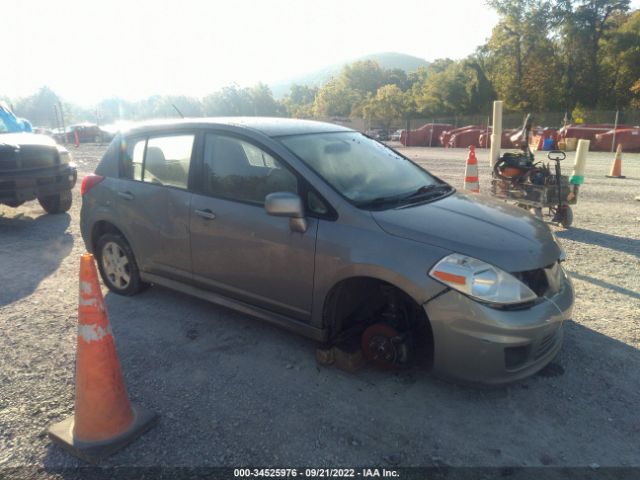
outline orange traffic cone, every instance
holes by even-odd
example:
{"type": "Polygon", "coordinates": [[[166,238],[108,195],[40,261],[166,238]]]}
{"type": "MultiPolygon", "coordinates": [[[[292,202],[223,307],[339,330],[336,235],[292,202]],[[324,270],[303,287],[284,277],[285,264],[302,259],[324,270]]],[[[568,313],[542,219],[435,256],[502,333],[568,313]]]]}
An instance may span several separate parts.
{"type": "Polygon", "coordinates": [[[75,131],[74,132],[74,145],[77,149],[78,148],[80,144],[79,137],[77,130],[75,131]]]}
{"type": "Polygon", "coordinates": [[[627,178],[621,174],[622,154],[622,145],[618,144],[614,160],[611,169],[610,174],[605,177],[612,178],[627,178]]]}
{"type": "Polygon", "coordinates": [[[477,193],[480,191],[479,184],[478,170],[477,163],[477,159],[475,153],[475,149],[474,145],[469,145],[469,154],[466,163],[464,185],[464,189],[477,193]]]}
{"type": "Polygon", "coordinates": [[[76,388],[75,415],[51,426],[48,432],[51,439],[77,456],[92,463],[96,463],[132,441],[154,425],[158,418],[156,414],[147,411],[130,403],[122,375],[108,318],[98,280],[93,256],[87,253],[81,256],[76,369],[76,388]]]}

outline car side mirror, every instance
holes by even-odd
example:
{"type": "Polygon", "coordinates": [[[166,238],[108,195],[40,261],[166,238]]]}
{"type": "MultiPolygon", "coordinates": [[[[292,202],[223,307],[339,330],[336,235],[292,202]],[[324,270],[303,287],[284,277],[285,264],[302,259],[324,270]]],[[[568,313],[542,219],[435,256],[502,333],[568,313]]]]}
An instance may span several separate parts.
{"type": "Polygon", "coordinates": [[[269,215],[281,217],[290,217],[290,230],[304,234],[307,228],[307,224],[304,213],[304,207],[301,198],[296,194],[288,192],[276,192],[267,195],[265,199],[265,210],[269,215]]]}

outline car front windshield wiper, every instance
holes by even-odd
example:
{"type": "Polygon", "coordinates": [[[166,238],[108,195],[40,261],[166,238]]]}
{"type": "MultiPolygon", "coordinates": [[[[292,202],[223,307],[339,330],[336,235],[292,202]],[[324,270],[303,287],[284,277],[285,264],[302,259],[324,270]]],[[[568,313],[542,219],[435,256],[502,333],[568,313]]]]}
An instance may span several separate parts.
{"type": "Polygon", "coordinates": [[[451,186],[443,183],[443,184],[424,185],[409,194],[376,197],[370,200],[363,201],[355,203],[358,207],[371,208],[387,208],[396,207],[404,203],[407,203],[415,200],[420,201],[447,193],[452,190],[451,186]]]}
{"type": "Polygon", "coordinates": [[[399,199],[403,202],[414,200],[423,200],[434,196],[438,196],[444,193],[449,192],[452,188],[451,186],[445,183],[440,184],[424,185],[419,188],[413,192],[399,199]]]}
{"type": "Polygon", "coordinates": [[[394,206],[398,204],[401,201],[402,197],[394,196],[387,196],[389,197],[380,196],[369,200],[356,202],[356,206],[366,208],[380,208],[394,206]]]}

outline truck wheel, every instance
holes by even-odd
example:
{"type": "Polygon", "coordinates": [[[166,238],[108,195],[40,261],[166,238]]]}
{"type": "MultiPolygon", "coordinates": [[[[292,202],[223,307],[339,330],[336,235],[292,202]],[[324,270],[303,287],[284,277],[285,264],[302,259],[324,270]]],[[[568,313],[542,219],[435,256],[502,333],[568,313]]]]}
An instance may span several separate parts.
{"type": "Polygon", "coordinates": [[[72,202],[72,193],[70,190],[66,190],[53,195],[38,197],[38,200],[43,209],[50,214],[58,214],[66,212],[71,208],[72,202]]]}
{"type": "Polygon", "coordinates": [[[108,233],[100,237],[96,246],[96,258],[99,270],[104,283],[111,291],[119,295],[130,296],[136,294],[148,286],[141,281],[138,267],[132,250],[127,242],[121,235],[108,233]]]}

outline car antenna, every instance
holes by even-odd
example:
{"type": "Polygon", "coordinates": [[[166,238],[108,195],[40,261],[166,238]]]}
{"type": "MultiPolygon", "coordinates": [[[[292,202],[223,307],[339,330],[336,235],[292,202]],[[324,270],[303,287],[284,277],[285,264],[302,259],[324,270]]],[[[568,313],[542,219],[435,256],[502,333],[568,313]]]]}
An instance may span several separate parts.
{"type": "Polygon", "coordinates": [[[181,111],[177,108],[175,104],[172,104],[173,107],[177,112],[180,116],[180,117],[184,119],[185,118],[181,111]]]}

